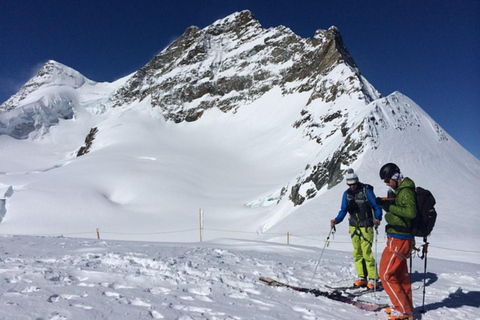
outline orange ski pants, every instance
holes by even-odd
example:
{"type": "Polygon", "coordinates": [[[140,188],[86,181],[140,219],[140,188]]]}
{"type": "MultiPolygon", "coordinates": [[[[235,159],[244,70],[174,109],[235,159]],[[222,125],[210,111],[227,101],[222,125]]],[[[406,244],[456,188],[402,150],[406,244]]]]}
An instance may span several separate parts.
{"type": "Polygon", "coordinates": [[[380,263],[379,272],[383,287],[390,299],[395,309],[400,312],[404,313],[413,312],[413,308],[411,284],[408,272],[407,259],[410,255],[412,239],[407,240],[390,237],[387,238],[387,244],[382,254],[380,263]]]}

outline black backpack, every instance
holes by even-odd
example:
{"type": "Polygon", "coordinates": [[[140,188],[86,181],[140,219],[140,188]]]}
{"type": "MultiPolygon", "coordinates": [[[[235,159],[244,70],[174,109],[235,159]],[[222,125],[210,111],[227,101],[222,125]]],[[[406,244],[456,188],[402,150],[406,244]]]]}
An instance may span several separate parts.
{"type": "MultiPolygon", "coordinates": [[[[436,211],[434,207],[436,201],[431,192],[421,187],[417,187],[415,190],[416,196],[417,208],[417,212],[416,217],[412,219],[410,228],[402,226],[390,225],[386,225],[386,231],[388,228],[392,228],[398,232],[407,233],[411,233],[413,236],[425,238],[429,236],[432,231],[436,221],[437,215],[436,211]]],[[[407,226],[406,218],[400,217],[404,222],[407,226]]]]}
{"type": "Polygon", "coordinates": [[[434,227],[436,221],[437,215],[434,205],[436,204],[436,200],[430,191],[425,189],[421,187],[417,187],[416,189],[417,213],[416,217],[412,221],[411,225],[412,229],[412,235],[419,237],[428,237],[432,231],[434,227]]]}
{"type": "MultiPolygon", "coordinates": [[[[427,238],[433,230],[437,216],[434,206],[436,202],[435,199],[430,191],[420,187],[416,188],[417,211],[417,215],[412,221],[412,235],[419,237],[423,237],[424,244],[421,247],[417,248],[413,246],[412,250],[418,251],[422,250],[421,257],[419,254],[420,259],[425,259],[424,263],[423,294],[423,300],[422,313],[425,313],[425,293],[427,269],[427,258],[429,242],[427,242],[427,238]]],[[[410,277],[411,279],[412,265],[412,261],[413,253],[410,257],[410,277]]]]}

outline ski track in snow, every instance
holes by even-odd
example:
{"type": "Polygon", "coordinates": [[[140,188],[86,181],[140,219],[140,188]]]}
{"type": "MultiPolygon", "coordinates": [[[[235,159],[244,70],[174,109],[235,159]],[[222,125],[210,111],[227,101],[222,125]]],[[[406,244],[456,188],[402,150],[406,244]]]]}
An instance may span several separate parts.
{"type": "MultiPolygon", "coordinates": [[[[262,242],[223,240],[217,242],[189,244],[101,241],[64,238],[2,236],[0,248],[0,319],[256,319],[387,319],[384,312],[366,312],[349,305],[284,288],[266,286],[257,280],[259,276],[271,277],[297,286],[314,287],[326,290],[322,285],[345,283],[354,278],[352,261],[347,253],[326,250],[312,286],[310,281],[319,251],[312,248],[281,245],[262,242]]],[[[422,291],[422,274],[413,273],[413,288],[417,319],[480,319],[480,272],[477,264],[463,264],[452,270],[456,263],[430,259],[426,291],[426,313],[420,315],[422,291]]],[[[377,302],[389,301],[384,292],[378,292],[377,302]]],[[[376,298],[363,296],[364,300],[376,298]]],[[[420,261],[417,270],[422,270],[420,261]]]]}

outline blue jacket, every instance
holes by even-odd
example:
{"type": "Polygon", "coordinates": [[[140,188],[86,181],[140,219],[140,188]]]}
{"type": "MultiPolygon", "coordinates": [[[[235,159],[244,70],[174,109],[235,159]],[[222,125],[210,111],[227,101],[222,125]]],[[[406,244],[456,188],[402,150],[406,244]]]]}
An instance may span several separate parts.
{"type": "MultiPolygon", "coordinates": [[[[375,219],[382,220],[382,208],[376,204],[375,199],[376,197],[374,193],[370,188],[366,188],[365,185],[359,182],[355,191],[354,190],[354,195],[361,191],[365,188],[368,201],[373,209],[374,213],[375,219]]],[[[342,222],[348,212],[348,205],[347,196],[348,188],[344,193],[342,199],[341,209],[335,219],[336,223],[342,222]]]]}

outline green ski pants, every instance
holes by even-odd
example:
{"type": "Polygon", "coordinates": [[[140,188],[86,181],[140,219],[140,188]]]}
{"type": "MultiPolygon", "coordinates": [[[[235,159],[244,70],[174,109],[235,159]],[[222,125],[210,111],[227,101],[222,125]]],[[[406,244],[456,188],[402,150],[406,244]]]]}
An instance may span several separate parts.
{"type": "Polygon", "coordinates": [[[363,278],[376,279],[378,280],[378,273],[375,268],[375,262],[372,250],[372,246],[374,235],[374,231],[373,227],[358,227],[350,226],[350,233],[353,246],[353,251],[354,263],[356,268],[357,274],[359,278],[363,278]]]}

